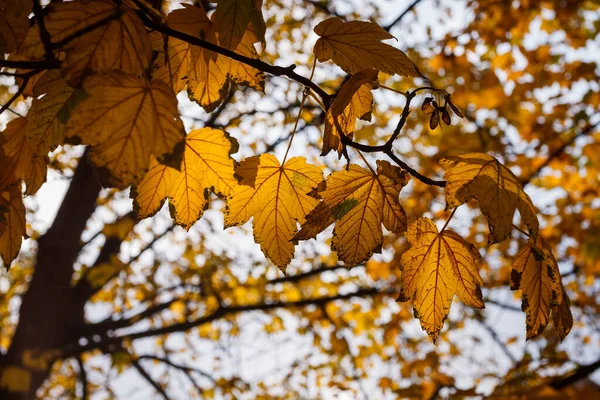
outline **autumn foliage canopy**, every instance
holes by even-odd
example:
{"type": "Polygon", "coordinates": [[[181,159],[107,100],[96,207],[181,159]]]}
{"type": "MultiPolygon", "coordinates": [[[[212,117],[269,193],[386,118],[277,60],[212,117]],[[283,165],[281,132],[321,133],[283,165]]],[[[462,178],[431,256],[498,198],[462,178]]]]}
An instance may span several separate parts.
{"type": "MultiPolygon", "coordinates": [[[[174,390],[141,362],[152,360],[185,374],[190,382],[189,396],[239,396],[244,392],[267,398],[311,392],[307,384],[278,391],[281,383],[252,385],[215,368],[216,378],[174,362],[165,338],[178,331],[217,343],[225,336],[242,337],[244,313],[259,310],[272,319],[261,328],[269,335],[295,328],[301,334],[312,331],[314,347],[332,362],[322,377],[320,364],[290,365],[288,377],[310,370],[329,382],[325,397],[336,391],[359,393],[365,389],[343,381],[373,379],[382,395],[435,398],[442,389],[461,397],[481,393],[479,375],[464,385],[453,372],[438,372],[444,351],[451,361],[463,344],[452,331],[471,333],[463,323],[477,320],[513,364],[497,377],[494,394],[556,393],[565,387],[560,366],[578,364],[558,348],[574,326],[571,302],[581,315],[594,312],[600,252],[598,95],[598,62],[575,56],[576,49],[597,45],[600,7],[594,1],[464,2],[474,18],[457,32],[449,32],[412,49],[389,33],[417,19],[420,2],[416,0],[391,26],[381,23],[382,1],[343,14],[337,11],[337,2],[248,0],[205,2],[126,0],[21,1],[0,0],[0,104],[0,256],[8,272],[2,292],[0,392],[13,399],[61,395],[86,397],[109,387],[93,380],[96,359],[106,354],[120,374],[131,367],[163,398],[174,390]],[[506,290],[517,291],[526,323],[518,328],[526,340],[544,337],[539,351],[516,359],[507,346],[525,342],[498,336],[481,310],[488,306],[515,311],[506,290]],[[54,223],[40,227],[32,201],[51,195],[43,188],[59,175],[73,180],[54,223]],[[163,237],[182,250],[179,256],[143,258],[163,237]],[[255,243],[217,251],[219,245],[244,232],[247,222],[255,243]],[[562,31],[569,49],[528,42],[527,34],[551,40],[556,31],[562,31]],[[141,354],[135,340],[157,336],[161,354],[141,354]],[[401,375],[370,375],[367,362],[397,365],[401,375]],[[432,341],[403,327],[412,325],[409,309],[432,341]],[[91,314],[86,305],[104,304],[109,314],[91,314]],[[351,374],[342,368],[344,356],[352,358],[351,374]],[[161,211],[167,203],[171,223],[161,211]],[[20,311],[10,301],[20,297],[20,311]],[[548,367],[552,374],[539,373],[538,368],[548,367]]],[[[453,18],[454,6],[432,1],[442,23],[453,18]]]]}

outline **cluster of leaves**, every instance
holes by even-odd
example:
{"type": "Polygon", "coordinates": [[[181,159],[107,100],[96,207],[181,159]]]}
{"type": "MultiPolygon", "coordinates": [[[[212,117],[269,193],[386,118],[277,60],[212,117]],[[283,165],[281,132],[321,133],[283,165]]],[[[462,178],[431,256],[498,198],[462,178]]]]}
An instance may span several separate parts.
{"type": "MultiPolygon", "coordinates": [[[[314,58],[321,62],[332,61],[351,75],[334,98],[308,79],[302,102],[312,96],[326,112],[323,155],[334,149],[348,160],[347,169],[331,173],[324,181],[321,168],[307,163],[304,157],[287,158],[293,136],[282,162],[270,153],[248,158],[238,163],[230,156],[238,150],[237,141],[224,131],[205,127],[186,134],[178,112],[176,95],[183,90],[207,111],[213,111],[225,98],[232,83],[263,90],[265,72],[296,77],[293,68],[272,67],[259,61],[255,43],[264,42],[265,26],[259,1],[219,1],[211,19],[201,7],[188,5],[163,17],[142,1],[83,0],[53,4],[34,12],[35,24],[26,30],[28,5],[2,0],[2,8],[19,11],[7,14],[1,42],[19,84],[19,94],[34,98],[27,116],[13,119],[2,133],[2,164],[0,180],[2,214],[0,252],[7,267],[18,253],[26,229],[21,182],[26,195],[34,194],[45,181],[48,152],[67,142],[88,145],[90,158],[103,185],[123,189],[133,185],[131,193],[138,218],[153,216],[167,199],[174,221],[188,230],[205,212],[210,191],[226,200],[225,227],[236,226],[253,219],[254,235],[266,257],[284,272],[294,255],[294,243],[312,238],[335,222],[331,247],[348,268],[361,264],[382,248],[384,227],[395,234],[405,232],[411,248],[401,256],[403,300],[412,300],[422,327],[435,340],[443,326],[455,294],[467,305],[483,309],[478,249],[445,226],[440,231],[429,218],[419,218],[409,225],[398,195],[412,175],[424,182],[430,181],[393,155],[392,146],[410,112],[410,102],[420,90],[444,96],[443,107],[431,96],[423,100],[422,111],[430,115],[430,128],[452,123],[447,107],[462,116],[446,91],[426,86],[401,94],[407,98],[403,113],[393,137],[383,146],[368,146],[352,141],[357,118],[369,120],[373,105],[372,90],[379,88],[378,73],[427,79],[405,53],[381,41],[393,37],[376,23],[329,18],[313,28],[319,37],[314,47],[314,58]],[[380,160],[373,168],[362,152],[383,152],[399,165],[380,160]],[[347,148],[355,148],[365,166],[351,163],[347,148]]],[[[544,330],[552,313],[559,337],[564,338],[572,326],[569,304],[552,251],[538,234],[537,211],[516,176],[495,158],[483,153],[466,153],[441,160],[447,168],[443,181],[433,181],[444,187],[447,207],[452,210],[474,198],[489,222],[489,244],[499,243],[510,237],[517,208],[530,238],[514,259],[511,288],[523,291],[523,309],[527,315],[527,338],[535,337],[544,330]]]]}

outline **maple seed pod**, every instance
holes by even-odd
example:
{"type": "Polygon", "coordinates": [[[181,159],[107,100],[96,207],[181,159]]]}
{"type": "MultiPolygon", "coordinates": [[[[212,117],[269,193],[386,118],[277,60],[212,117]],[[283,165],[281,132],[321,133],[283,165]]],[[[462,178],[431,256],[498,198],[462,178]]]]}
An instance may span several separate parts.
{"type": "Polygon", "coordinates": [[[435,107],[432,104],[432,102],[435,102],[433,98],[434,97],[427,97],[424,101],[421,107],[422,112],[426,114],[430,114],[435,111],[435,107]]]}
{"type": "Polygon", "coordinates": [[[447,101],[451,108],[454,113],[460,118],[464,118],[464,116],[458,107],[451,102],[449,97],[448,96],[447,101]]]}
{"type": "Polygon", "coordinates": [[[435,130],[439,124],[440,118],[438,109],[436,108],[432,114],[430,120],[430,128],[431,130],[435,130]]]}
{"type": "Polygon", "coordinates": [[[441,116],[442,120],[447,126],[451,125],[451,117],[447,109],[446,108],[442,108],[441,111],[441,116]]]}

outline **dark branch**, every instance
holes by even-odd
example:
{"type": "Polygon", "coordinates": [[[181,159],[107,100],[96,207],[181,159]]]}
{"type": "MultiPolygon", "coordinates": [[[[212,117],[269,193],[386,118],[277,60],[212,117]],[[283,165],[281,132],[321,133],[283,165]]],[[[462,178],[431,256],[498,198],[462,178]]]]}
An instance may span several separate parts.
{"type": "Polygon", "coordinates": [[[32,0],[33,4],[33,8],[34,18],[38,26],[40,39],[44,48],[45,52],[46,59],[50,61],[55,61],[56,59],[51,44],[51,40],[50,35],[46,28],[45,23],[44,16],[42,12],[42,8],[41,4],[39,0],[32,0]]]}
{"type": "Polygon", "coordinates": [[[79,354],[76,358],[77,363],[79,368],[79,380],[82,387],[82,400],[86,400],[89,398],[88,387],[88,383],[87,372],[84,365],[82,358],[79,354]]]}
{"type": "Polygon", "coordinates": [[[165,400],[169,400],[168,396],[164,390],[148,373],[144,368],[140,365],[138,360],[133,359],[132,361],[132,365],[149,384],[154,387],[154,388],[165,400]]]}
{"type": "MultiPolygon", "coordinates": [[[[53,51],[61,48],[77,38],[98,28],[119,17],[122,12],[118,11],[69,35],[58,42],[51,42],[49,35],[47,41],[44,45],[46,52],[46,58],[41,60],[6,60],[0,59],[0,68],[25,69],[51,70],[60,68],[61,63],[54,55],[53,51]]],[[[43,18],[39,18],[43,21],[43,18]]]]}
{"type": "Polygon", "coordinates": [[[514,364],[516,364],[518,360],[516,358],[508,349],[506,345],[499,337],[495,330],[491,327],[484,321],[481,315],[480,318],[476,318],[476,321],[480,323],[480,324],[486,331],[496,343],[507,357],[514,364]]]}
{"type": "Polygon", "coordinates": [[[386,31],[390,31],[394,26],[401,22],[401,21],[410,11],[414,9],[415,6],[419,4],[422,0],[414,0],[394,21],[388,25],[384,27],[383,27],[386,31]]]}
{"type": "Polygon", "coordinates": [[[591,364],[578,367],[572,372],[550,383],[549,386],[557,390],[560,390],[576,382],[581,379],[586,377],[593,373],[600,368],[600,359],[591,364]]]}
{"type": "Polygon", "coordinates": [[[323,102],[327,107],[329,105],[331,96],[315,83],[309,79],[294,72],[296,65],[285,67],[271,65],[259,59],[255,59],[241,55],[235,52],[199,38],[184,33],[170,28],[166,24],[153,21],[144,12],[137,13],[143,21],[146,27],[164,34],[181,40],[193,45],[201,47],[243,63],[261,71],[276,76],[285,76],[311,89],[320,96],[323,102]]]}
{"type": "MultiPolygon", "coordinates": [[[[317,306],[329,303],[338,300],[345,300],[357,297],[366,297],[379,295],[398,294],[394,290],[382,291],[376,288],[368,288],[345,294],[340,294],[333,296],[304,299],[293,302],[282,302],[278,301],[271,303],[262,303],[250,305],[225,307],[221,307],[217,309],[209,315],[193,320],[158,328],[154,328],[139,332],[132,333],[114,337],[109,337],[102,341],[89,343],[83,346],[81,346],[76,343],[65,347],[64,357],[71,357],[81,353],[105,347],[112,343],[120,343],[124,340],[129,341],[149,337],[173,333],[186,331],[193,328],[222,318],[226,316],[249,311],[268,311],[278,309],[282,309],[302,307],[313,305],[317,306]]],[[[115,325],[120,325],[120,321],[115,321],[115,325]]]]}
{"type": "Polygon", "coordinates": [[[600,124],[598,121],[597,123],[589,125],[582,130],[578,133],[573,136],[562,145],[551,153],[541,165],[528,177],[522,180],[521,183],[524,185],[529,184],[531,180],[539,175],[542,170],[546,167],[555,159],[563,154],[566,149],[574,143],[577,139],[581,137],[589,134],[593,132],[600,124]]]}
{"type": "Polygon", "coordinates": [[[487,298],[483,301],[486,303],[492,304],[503,309],[510,311],[518,312],[522,312],[522,311],[520,307],[502,303],[492,299],[487,298]]]}
{"type": "Polygon", "coordinates": [[[103,18],[92,24],[88,25],[57,42],[51,42],[51,48],[55,50],[62,47],[85,34],[89,33],[96,29],[101,27],[114,20],[119,18],[122,14],[122,10],[118,10],[113,13],[103,18]]]}
{"type": "MultiPolygon", "coordinates": [[[[323,265],[321,267],[310,270],[309,271],[294,275],[288,275],[270,280],[265,283],[267,284],[290,283],[295,283],[307,278],[329,271],[334,271],[342,269],[347,270],[347,267],[343,265],[338,265],[331,267],[323,265]]],[[[364,265],[359,265],[352,268],[358,268],[364,265]]]]}
{"type": "Polygon", "coordinates": [[[211,375],[204,371],[197,368],[176,364],[167,358],[151,355],[143,355],[138,357],[138,360],[148,359],[158,361],[170,366],[176,369],[187,372],[195,372],[204,377],[208,379],[214,383],[216,381],[211,375]]]}
{"type": "Polygon", "coordinates": [[[40,70],[36,70],[26,73],[23,77],[23,81],[21,85],[18,89],[16,93],[0,108],[0,115],[10,108],[13,103],[21,96],[25,89],[30,79],[35,75],[40,72],[40,70]]]}
{"type": "MultiPolygon", "coordinates": [[[[399,135],[410,113],[410,105],[412,100],[420,90],[436,90],[438,89],[427,87],[421,87],[405,94],[407,100],[402,113],[401,117],[397,126],[390,138],[387,142],[381,145],[372,146],[355,142],[344,134],[340,135],[342,145],[351,147],[366,153],[382,152],[385,154],[397,164],[408,172],[412,176],[424,183],[432,186],[445,187],[447,181],[434,180],[423,175],[409,165],[394,154],[393,147],[394,142],[399,135]]],[[[339,132],[343,132],[336,118],[333,119],[339,132]]]]}

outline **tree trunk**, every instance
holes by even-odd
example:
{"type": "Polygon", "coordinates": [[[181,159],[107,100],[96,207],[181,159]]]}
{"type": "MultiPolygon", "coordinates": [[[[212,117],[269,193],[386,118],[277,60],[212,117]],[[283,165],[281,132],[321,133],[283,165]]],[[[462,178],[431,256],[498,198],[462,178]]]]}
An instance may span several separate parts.
{"type": "Polygon", "coordinates": [[[23,358],[28,355],[35,357],[61,349],[67,342],[78,339],[80,330],[84,328],[83,302],[73,300],[73,289],[71,284],[73,265],[76,260],[80,245],[80,238],[88,220],[96,207],[96,201],[101,188],[95,177],[85,154],[81,159],[61,206],[51,227],[38,241],[37,260],[28,291],[23,295],[19,318],[14,338],[6,354],[1,361],[1,367],[18,366],[31,372],[31,381],[28,392],[10,392],[5,389],[0,391],[0,398],[6,400],[35,398],[36,391],[48,376],[51,365],[39,365],[35,367],[23,358]]]}

